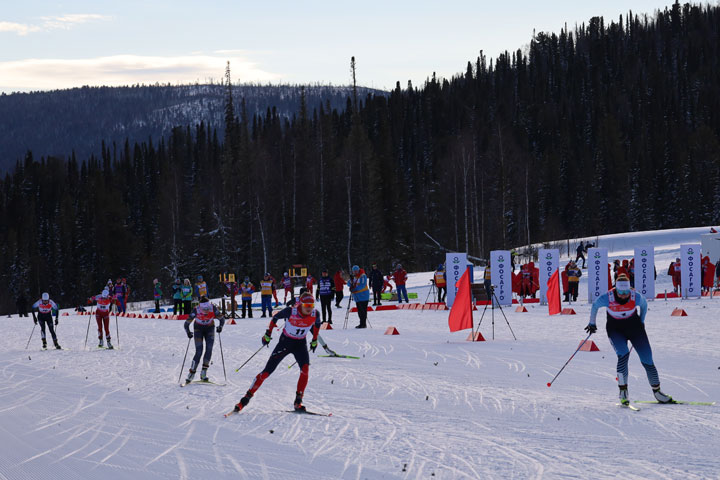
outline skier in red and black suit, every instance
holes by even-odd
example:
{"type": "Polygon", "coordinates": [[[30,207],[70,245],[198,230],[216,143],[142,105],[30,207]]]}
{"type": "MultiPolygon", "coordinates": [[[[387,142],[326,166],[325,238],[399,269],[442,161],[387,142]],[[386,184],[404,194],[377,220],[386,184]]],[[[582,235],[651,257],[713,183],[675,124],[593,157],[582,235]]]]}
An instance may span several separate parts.
{"type": "Polygon", "coordinates": [[[343,270],[339,269],[334,275],[333,279],[335,286],[335,293],[336,297],[335,304],[336,308],[341,308],[340,303],[344,297],[344,293],[343,292],[345,284],[345,280],[343,277],[343,270]]]}
{"type": "Polygon", "coordinates": [[[110,310],[112,306],[116,302],[115,298],[110,295],[109,291],[106,289],[100,294],[91,298],[96,302],[96,320],[98,328],[98,338],[99,342],[98,347],[103,348],[103,341],[102,330],[104,325],[108,349],[113,349],[109,327],[109,322],[110,310]]]}
{"type": "Polygon", "coordinates": [[[286,307],[273,317],[262,339],[262,344],[267,346],[271,341],[272,330],[277,327],[277,320],[284,319],[285,323],[280,338],[265,367],[255,378],[250,388],[235,407],[233,411],[238,412],[246,406],[265,380],[273,373],[279,364],[287,355],[291,354],[295,357],[301,372],[298,381],[294,407],[296,411],[305,411],[302,401],[309,376],[309,358],[306,337],[307,333],[312,333],[312,339],[310,343],[310,350],[314,352],[317,346],[320,323],[320,314],[315,308],[314,297],[308,292],[303,292],[294,306],[286,307]]]}

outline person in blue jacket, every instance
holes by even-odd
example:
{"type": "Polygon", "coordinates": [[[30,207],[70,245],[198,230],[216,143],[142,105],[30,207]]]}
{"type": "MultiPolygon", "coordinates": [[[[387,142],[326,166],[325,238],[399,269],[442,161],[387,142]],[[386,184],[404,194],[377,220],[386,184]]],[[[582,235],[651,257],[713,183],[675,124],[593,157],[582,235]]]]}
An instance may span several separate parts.
{"type": "Polygon", "coordinates": [[[368,286],[368,279],[363,269],[356,265],[352,266],[352,274],[350,279],[347,283],[357,307],[357,311],[360,323],[354,328],[367,328],[367,309],[370,297],[370,292],[368,286]]]}
{"type": "Polygon", "coordinates": [[[597,332],[596,317],[599,308],[606,307],[607,315],[606,331],[610,341],[618,357],[617,368],[617,374],[620,400],[623,405],[629,405],[628,390],[628,361],[630,353],[627,342],[630,341],[638,355],[644,368],[654,396],[659,403],[673,403],[672,397],[663,393],[660,389],[659,375],[653,361],[651,346],[645,330],[644,323],[647,311],[647,302],[643,295],[631,288],[628,276],[624,274],[620,274],[613,289],[598,297],[592,305],[589,324],[584,329],[590,334],[597,332]]]}

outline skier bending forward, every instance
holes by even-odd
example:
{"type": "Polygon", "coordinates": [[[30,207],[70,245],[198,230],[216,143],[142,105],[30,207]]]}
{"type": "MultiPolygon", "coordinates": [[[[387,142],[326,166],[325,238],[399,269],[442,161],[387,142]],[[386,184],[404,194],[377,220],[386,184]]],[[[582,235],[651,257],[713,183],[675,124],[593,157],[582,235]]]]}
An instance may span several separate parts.
{"type": "Polygon", "coordinates": [[[647,311],[647,302],[643,296],[630,287],[629,278],[624,274],[620,274],[617,279],[615,287],[597,298],[592,306],[589,324],[585,327],[585,331],[591,334],[597,332],[596,317],[599,308],[606,307],[607,311],[606,331],[610,341],[618,357],[617,368],[617,374],[620,400],[623,405],[629,405],[628,392],[628,361],[630,353],[627,345],[628,340],[632,343],[644,367],[655,398],[660,403],[672,403],[674,399],[660,390],[660,382],[658,373],[654,364],[650,344],[645,329],[644,321],[647,311]],[[636,307],[641,307],[639,316],[636,307]]]}
{"type": "Polygon", "coordinates": [[[294,355],[300,369],[294,406],[296,411],[305,411],[302,400],[309,376],[309,355],[305,338],[308,333],[313,333],[309,349],[315,352],[320,324],[320,314],[315,308],[313,295],[306,292],[301,295],[295,305],[283,309],[273,317],[262,339],[262,344],[267,346],[271,340],[271,334],[276,325],[278,319],[285,319],[284,327],[279,340],[262,372],[256,376],[250,388],[234,408],[235,413],[242,410],[247,404],[262,384],[273,372],[282,360],[289,354],[294,355]]]}

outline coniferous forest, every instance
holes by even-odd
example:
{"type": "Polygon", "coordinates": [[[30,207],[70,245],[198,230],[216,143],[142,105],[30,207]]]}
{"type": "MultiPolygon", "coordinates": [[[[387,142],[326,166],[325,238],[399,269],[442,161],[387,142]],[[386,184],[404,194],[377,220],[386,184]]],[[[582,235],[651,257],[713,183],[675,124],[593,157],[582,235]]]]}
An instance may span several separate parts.
{"type": "Polygon", "coordinates": [[[445,258],[426,232],[448,248],[487,258],[489,250],[563,238],[648,229],[687,227],[720,221],[720,7],[677,3],[650,16],[629,13],[611,21],[598,17],[558,33],[537,33],[527,47],[489,60],[482,53],[451,79],[429,78],[423,86],[399,85],[387,95],[349,95],[344,109],[301,101],[299,110],[290,118],[270,108],[262,114],[248,114],[243,98],[237,98],[226,71],[224,127],[216,130],[204,122],[176,127],[163,139],[103,144],[101,155],[87,158],[35,158],[31,151],[0,183],[0,310],[12,311],[15,296],[22,291],[33,297],[46,290],[63,306],[80,303],[112,278],[126,277],[134,292],[132,300],[151,298],[153,277],[169,284],[176,276],[191,277],[201,273],[212,283],[223,270],[256,280],[265,270],[280,275],[291,264],[307,264],[315,271],[377,262],[384,269],[399,260],[408,271],[433,268],[445,258]]]}

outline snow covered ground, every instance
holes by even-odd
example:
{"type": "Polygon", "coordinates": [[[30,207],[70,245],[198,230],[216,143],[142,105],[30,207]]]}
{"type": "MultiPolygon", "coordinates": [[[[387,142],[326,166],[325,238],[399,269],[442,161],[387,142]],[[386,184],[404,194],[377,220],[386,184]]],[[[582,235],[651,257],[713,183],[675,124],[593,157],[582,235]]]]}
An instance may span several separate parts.
{"type": "MultiPolygon", "coordinates": [[[[342,329],[345,310],[335,309],[335,330],[320,333],[336,352],[362,357],[355,360],[311,356],[312,367],[304,404],[313,411],[332,413],[331,417],[304,416],[284,412],[292,407],[298,372],[290,357],[283,362],[241,414],[224,419],[268,359],[269,350],[264,349],[236,374],[235,369],[257,350],[268,319],[256,318],[228,325],[222,334],[228,386],[194,385],[179,389],[177,381],[187,341],[180,321],[119,318],[119,350],[96,350],[92,324],[88,350],[83,349],[88,316],[60,316],[59,339],[66,351],[41,351],[37,328],[28,349],[24,349],[32,328],[32,319],[2,318],[0,405],[0,479],[100,478],[397,479],[561,478],[694,479],[720,478],[720,406],[661,405],[641,404],[639,413],[617,407],[616,358],[602,328],[593,338],[600,352],[579,352],[550,389],[546,385],[584,339],[590,305],[574,304],[577,315],[548,317],[546,307],[528,303],[529,313],[486,311],[480,329],[487,342],[465,342],[468,332],[448,332],[446,311],[393,311],[369,313],[372,329],[356,330],[357,316],[351,313],[348,329],[342,329]],[[387,326],[396,326],[400,336],[383,335],[387,326]]],[[[652,301],[646,324],[664,390],[680,400],[720,401],[720,362],[718,326],[720,299],[652,301]],[[670,317],[674,307],[686,309],[688,317],[670,317]]],[[[680,243],[698,242],[706,228],[640,235],[642,243],[656,244],[659,293],[669,281],[664,274],[680,243]]],[[[640,361],[631,355],[629,388],[632,400],[650,400],[652,396],[640,361]]],[[[612,249],[610,259],[631,254],[633,236],[607,236],[599,244],[612,249]]],[[[409,287],[425,300],[430,273],[411,275],[409,287]]],[[[225,382],[217,341],[210,377],[225,382]]],[[[484,311],[481,307],[475,314],[476,325],[484,311]]]]}

